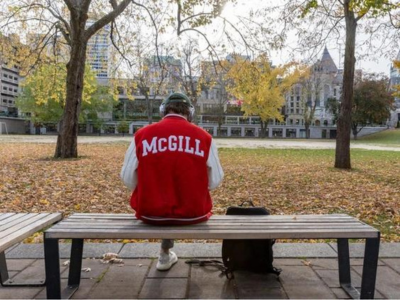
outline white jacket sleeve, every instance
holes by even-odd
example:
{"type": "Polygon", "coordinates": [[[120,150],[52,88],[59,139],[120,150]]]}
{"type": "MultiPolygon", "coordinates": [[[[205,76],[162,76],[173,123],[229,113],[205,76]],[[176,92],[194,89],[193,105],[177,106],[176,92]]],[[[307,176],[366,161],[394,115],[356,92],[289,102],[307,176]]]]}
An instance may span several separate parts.
{"type": "Polygon", "coordinates": [[[223,171],[219,160],[217,148],[215,143],[213,139],[210,147],[209,156],[207,161],[208,171],[208,175],[209,187],[208,185],[209,190],[212,190],[218,187],[220,183],[221,183],[224,176],[224,172],[223,171]]]}
{"type": "Polygon", "coordinates": [[[136,154],[136,149],[135,140],[133,139],[125,155],[124,163],[122,168],[121,171],[120,176],[123,182],[129,189],[133,191],[136,187],[137,183],[137,174],[138,160],[136,154]]]}

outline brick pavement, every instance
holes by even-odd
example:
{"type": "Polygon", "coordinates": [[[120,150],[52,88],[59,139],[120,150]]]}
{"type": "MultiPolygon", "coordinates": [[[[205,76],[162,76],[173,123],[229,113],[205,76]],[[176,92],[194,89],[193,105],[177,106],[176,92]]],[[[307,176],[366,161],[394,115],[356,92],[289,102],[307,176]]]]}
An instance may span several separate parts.
{"type": "MultiPolygon", "coordinates": [[[[241,272],[235,274],[235,279],[229,281],[214,267],[189,266],[182,257],[207,257],[207,252],[210,257],[219,257],[220,244],[177,244],[175,250],[181,257],[178,263],[168,272],[160,272],[155,269],[156,260],[154,256],[158,249],[159,244],[86,244],[82,269],[90,268],[89,272],[82,271],[81,285],[73,298],[110,299],[124,299],[128,298],[143,299],[239,299],[266,299],[290,299],[311,298],[316,299],[349,298],[339,286],[337,260],[335,256],[335,244],[278,244],[275,248],[275,265],[283,269],[280,277],[270,274],[264,275],[241,272]],[[123,256],[123,264],[103,264],[98,257],[109,249],[116,250],[123,256]]],[[[387,299],[400,299],[400,244],[382,244],[375,297],[387,299]]],[[[40,249],[43,245],[19,245],[7,253],[10,274],[14,280],[44,279],[44,262],[40,249]]],[[[28,288],[8,288],[0,287],[0,299],[46,299],[45,289],[40,287],[28,288]]],[[[350,248],[353,257],[351,261],[353,282],[356,287],[360,286],[362,268],[361,245],[352,244],[350,248]]],[[[65,287],[68,269],[62,264],[68,259],[64,258],[60,260],[62,274],[62,282],[65,287]]]]}

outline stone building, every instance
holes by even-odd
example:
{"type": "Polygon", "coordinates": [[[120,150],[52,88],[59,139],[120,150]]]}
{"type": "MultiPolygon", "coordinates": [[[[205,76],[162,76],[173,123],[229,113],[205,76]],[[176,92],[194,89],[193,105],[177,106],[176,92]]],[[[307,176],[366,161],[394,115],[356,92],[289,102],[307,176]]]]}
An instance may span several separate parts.
{"type": "MultiPolygon", "coordinates": [[[[394,127],[400,127],[400,122],[399,124],[400,118],[400,97],[395,97],[395,107],[393,111],[391,113],[391,117],[389,122],[389,126],[394,127]]],[[[400,69],[396,68],[393,63],[390,70],[390,87],[393,91],[394,86],[400,85],[400,69]]],[[[397,61],[400,61],[400,49],[399,52],[396,58],[397,61]]]]}

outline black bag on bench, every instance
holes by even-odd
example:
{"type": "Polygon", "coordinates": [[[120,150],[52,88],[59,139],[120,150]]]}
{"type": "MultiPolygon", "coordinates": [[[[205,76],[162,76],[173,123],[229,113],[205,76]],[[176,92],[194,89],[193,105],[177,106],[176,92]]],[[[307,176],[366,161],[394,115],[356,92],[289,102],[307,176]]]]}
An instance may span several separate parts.
{"type": "MultiPolygon", "coordinates": [[[[240,270],[245,270],[260,273],[273,273],[279,276],[281,269],[278,269],[273,266],[273,250],[272,248],[275,242],[275,239],[267,239],[263,240],[255,239],[233,240],[223,240],[222,247],[222,257],[224,265],[227,269],[226,274],[230,273],[233,278],[233,271],[240,270]]],[[[237,207],[229,207],[227,210],[226,215],[270,215],[269,211],[263,207],[255,207],[251,201],[245,201],[237,207]],[[245,202],[249,204],[249,207],[244,207],[245,202]]]]}

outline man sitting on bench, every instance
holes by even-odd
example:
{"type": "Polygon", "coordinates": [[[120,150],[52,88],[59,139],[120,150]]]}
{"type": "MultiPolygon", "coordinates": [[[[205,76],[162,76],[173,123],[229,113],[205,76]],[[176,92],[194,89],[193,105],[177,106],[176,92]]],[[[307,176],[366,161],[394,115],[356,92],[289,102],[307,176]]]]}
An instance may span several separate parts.
{"type": "MultiPolygon", "coordinates": [[[[209,191],[216,188],[222,180],[224,175],[218,156],[217,148],[210,134],[199,127],[191,123],[194,113],[194,107],[186,95],[179,93],[173,93],[162,102],[160,109],[161,121],[138,130],[126,153],[124,163],[121,172],[121,177],[125,185],[133,191],[130,202],[131,206],[136,212],[136,217],[146,223],[161,225],[182,224],[194,224],[208,220],[211,215],[212,203],[209,191]]],[[[173,247],[173,240],[164,239],[161,244],[161,250],[157,265],[157,269],[162,271],[169,270],[178,259],[175,253],[169,250],[173,247]]]]}

